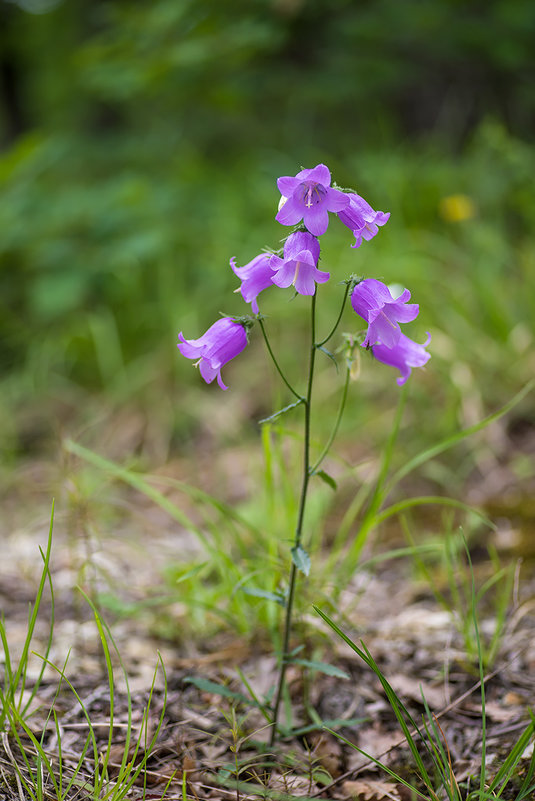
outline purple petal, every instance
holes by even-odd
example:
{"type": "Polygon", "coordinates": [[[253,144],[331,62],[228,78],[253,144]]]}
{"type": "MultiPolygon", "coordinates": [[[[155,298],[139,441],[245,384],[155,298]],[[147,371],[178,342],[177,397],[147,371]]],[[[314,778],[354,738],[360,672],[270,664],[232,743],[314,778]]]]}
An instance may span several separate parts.
{"type": "Polygon", "coordinates": [[[230,318],[223,318],[215,322],[198,340],[186,340],[180,331],[178,348],[182,354],[188,358],[198,359],[200,372],[205,382],[210,383],[217,377],[219,385],[226,389],[220,378],[219,373],[221,366],[241,352],[247,344],[247,334],[244,326],[234,321],[230,318]]]}
{"type": "Polygon", "coordinates": [[[351,296],[351,303],[356,313],[368,322],[369,320],[368,312],[372,309],[380,309],[387,303],[391,303],[393,299],[388,287],[383,283],[375,279],[365,279],[355,286],[351,296]]]}
{"type": "Polygon", "coordinates": [[[282,176],[277,181],[277,186],[282,196],[286,197],[290,197],[293,193],[295,189],[300,185],[300,181],[297,177],[287,176],[282,176]]]}
{"type": "Polygon", "coordinates": [[[220,371],[220,369],[212,367],[209,361],[203,358],[199,364],[199,370],[203,379],[209,384],[211,383],[220,371]]]}
{"type": "Polygon", "coordinates": [[[300,294],[310,296],[314,295],[316,286],[314,278],[315,267],[302,262],[297,264],[295,279],[295,289],[300,294]]]}
{"type": "Polygon", "coordinates": [[[266,261],[269,262],[270,255],[266,254],[259,254],[248,263],[241,267],[237,267],[235,257],[231,258],[229,263],[233,271],[241,280],[245,280],[257,274],[263,267],[266,261]]]}
{"type": "Polygon", "coordinates": [[[219,367],[239,354],[247,346],[247,335],[244,326],[227,318],[222,318],[225,323],[228,319],[229,325],[227,336],[222,336],[203,354],[205,358],[209,359],[212,367],[219,367]]]}
{"type": "Polygon", "coordinates": [[[331,174],[329,169],[323,164],[319,164],[315,167],[310,169],[305,169],[299,172],[296,177],[301,182],[314,183],[318,183],[325,187],[330,187],[331,181],[331,174]]]}
{"type": "Polygon", "coordinates": [[[389,348],[381,344],[373,346],[372,351],[375,358],[385,364],[396,368],[400,371],[401,377],[396,379],[399,386],[403,385],[407,380],[411,373],[411,368],[424,366],[429,359],[431,355],[424,350],[430,341],[430,337],[429,333],[425,343],[421,344],[415,342],[404,335],[402,333],[397,344],[394,348],[389,348]]]}
{"type": "Polygon", "coordinates": [[[326,205],[329,211],[334,212],[339,212],[348,207],[349,205],[349,196],[339,190],[328,188],[326,195],[326,205]]]}
{"type": "Polygon", "coordinates": [[[356,240],[352,247],[359,247],[362,243],[363,238],[369,241],[378,233],[378,226],[384,225],[390,217],[390,213],[376,212],[365,199],[354,193],[349,193],[349,206],[338,212],[338,216],[343,223],[353,231],[356,240]]]}
{"type": "Polygon", "coordinates": [[[252,310],[254,314],[258,313],[258,304],[256,300],[257,296],[265,289],[271,286],[271,281],[272,273],[270,265],[271,256],[264,253],[258,255],[250,262],[241,268],[237,267],[234,257],[229,261],[234,273],[243,281],[239,290],[246,303],[252,303],[252,310]]]}
{"type": "Polygon", "coordinates": [[[315,269],[314,276],[316,283],[324,283],[328,281],[330,277],[330,273],[328,272],[322,271],[318,269],[315,269]]]}
{"type": "Polygon", "coordinates": [[[281,288],[287,288],[293,283],[295,276],[295,261],[289,261],[287,262],[283,262],[282,265],[272,277],[272,282],[281,288]]]}
{"type": "Polygon", "coordinates": [[[316,236],[324,234],[328,226],[328,212],[324,205],[324,204],[319,203],[304,209],[303,218],[304,224],[310,232],[316,236]]]}
{"type": "Polygon", "coordinates": [[[393,348],[398,342],[401,334],[399,326],[388,318],[384,312],[379,311],[377,318],[370,323],[365,341],[362,346],[366,347],[380,343],[389,348],[393,348]]]}
{"type": "Polygon", "coordinates": [[[395,315],[397,322],[401,323],[410,322],[414,320],[418,316],[419,310],[419,304],[405,304],[401,305],[395,305],[395,315]]]}
{"type": "Polygon", "coordinates": [[[378,227],[373,223],[366,223],[362,230],[359,232],[366,241],[370,241],[378,232],[378,227]]]}
{"type": "Polygon", "coordinates": [[[352,248],[356,248],[360,247],[363,241],[362,231],[360,229],[359,231],[355,230],[353,232],[355,236],[355,241],[351,246],[352,248]]]}
{"type": "Polygon", "coordinates": [[[375,214],[375,212],[371,205],[362,197],[355,193],[349,193],[350,202],[350,206],[352,211],[358,215],[368,217],[375,214]]]}
{"type": "Polygon", "coordinates": [[[277,271],[281,269],[285,262],[282,258],[276,255],[272,255],[270,261],[270,269],[273,271],[277,271]]]}
{"type": "Polygon", "coordinates": [[[295,225],[302,219],[303,211],[300,205],[295,201],[293,197],[288,197],[287,200],[278,212],[275,218],[278,222],[284,225],[295,225]]]}
{"type": "Polygon", "coordinates": [[[358,315],[368,322],[369,326],[363,346],[367,347],[379,343],[384,345],[388,348],[392,348],[398,344],[401,333],[399,323],[409,322],[415,319],[419,312],[419,305],[406,303],[412,297],[406,288],[399,297],[395,299],[386,285],[375,279],[365,279],[354,288],[351,298],[351,303],[354,310],[358,315]]]}
{"type": "Polygon", "coordinates": [[[229,388],[223,383],[222,379],[220,370],[219,372],[218,370],[217,377],[217,382],[219,386],[222,390],[226,390],[229,388]]]}
{"type": "Polygon", "coordinates": [[[284,254],[285,260],[292,259],[296,259],[302,251],[309,251],[315,264],[317,264],[320,253],[320,246],[316,237],[309,233],[300,231],[290,235],[287,239],[284,248],[284,254]]]}
{"type": "Polygon", "coordinates": [[[200,352],[202,349],[202,344],[201,346],[194,344],[199,340],[187,340],[186,341],[181,331],[178,335],[179,340],[180,340],[177,346],[180,352],[184,357],[192,359],[200,357],[200,352]]]}
{"type": "Polygon", "coordinates": [[[375,219],[375,223],[380,226],[384,225],[388,220],[390,216],[390,212],[386,213],[381,212],[377,212],[376,215],[375,219]]]}

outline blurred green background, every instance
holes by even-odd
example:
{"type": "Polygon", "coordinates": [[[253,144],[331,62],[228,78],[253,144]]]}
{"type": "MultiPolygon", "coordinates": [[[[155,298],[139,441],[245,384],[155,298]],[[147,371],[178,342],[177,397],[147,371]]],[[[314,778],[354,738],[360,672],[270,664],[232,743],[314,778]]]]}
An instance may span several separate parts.
{"type": "MultiPolygon", "coordinates": [[[[222,439],[240,436],[285,398],[273,376],[266,393],[266,365],[257,331],[251,347],[223,373],[231,391],[206,386],[175,349],[177,331],[196,338],[223,312],[244,312],[228,262],[232,255],[243,265],[267,245],[275,248],[285,231],[273,220],[279,198],[275,178],[324,162],[340,185],[354,187],[377,209],[392,212],[390,221],[373,241],[353,251],[351,234],[334,220],[325,239],[324,265],[339,281],[353,272],[407,285],[422,311],[410,334],[420,341],[431,331],[433,358],[424,373],[413,375],[406,436],[433,437],[453,431],[508,400],[535,372],[532,322],[535,316],[535,156],[531,141],[535,119],[535,4],[528,0],[175,0],[0,0],[0,238],[1,434],[4,453],[14,459],[46,448],[58,435],[121,414],[136,420],[136,433],[110,450],[145,453],[151,461],[163,461],[195,445],[217,425],[222,439]]],[[[393,371],[366,360],[345,433],[356,438],[359,424],[376,420],[381,432],[398,395],[393,371]]],[[[302,369],[290,324],[301,330],[303,304],[271,291],[262,304],[289,369],[302,369]]],[[[332,364],[325,364],[317,386],[325,410],[336,403],[332,364]]],[[[325,327],[336,312],[341,294],[335,289],[321,295],[325,327]]],[[[342,328],[358,327],[350,314],[342,328]]],[[[534,422],[528,406],[522,419],[534,422]]]]}

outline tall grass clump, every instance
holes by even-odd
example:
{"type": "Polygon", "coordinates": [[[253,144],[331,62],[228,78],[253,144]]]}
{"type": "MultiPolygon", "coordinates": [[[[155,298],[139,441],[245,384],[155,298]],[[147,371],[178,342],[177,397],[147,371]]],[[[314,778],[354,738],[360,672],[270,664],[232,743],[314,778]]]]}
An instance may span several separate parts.
{"type": "Polygon", "coordinates": [[[106,722],[107,735],[103,741],[101,719],[97,724],[93,721],[88,707],[67,674],[68,655],[62,667],[52,663],[49,657],[53,640],[53,587],[50,566],[54,507],[53,505],[46,551],[41,551],[43,566],[35,599],[30,609],[27,631],[21,654],[17,656],[10,649],[4,619],[0,626],[5,668],[4,685],[0,693],[1,710],[0,725],[1,744],[4,752],[4,763],[10,767],[19,795],[32,801],[44,801],[52,796],[58,801],[82,795],[94,801],[118,801],[128,796],[134,785],[142,784],[144,798],[147,790],[146,768],[161,730],[166,707],[167,677],[160,655],[140,722],[134,725],[132,696],[127,673],[119,651],[108,627],[97,607],[87,595],[82,594],[92,611],[102,650],[109,711],[106,722]],[[64,730],[60,713],[56,707],[57,700],[65,690],[72,695],[85,723],[85,733],[81,736],[82,744],[74,759],[70,747],[65,754],[63,746],[64,730]],[[117,699],[117,681],[114,661],[119,663],[126,694],[127,711],[123,746],[120,755],[120,764],[115,764],[117,749],[114,739],[117,699]],[[31,650],[35,626],[48,583],[52,606],[45,650],[43,655],[31,650]],[[57,676],[58,683],[50,709],[44,710],[38,693],[46,668],[57,676]],[[151,709],[159,671],[162,675],[164,684],[162,710],[155,721],[151,709]],[[28,662],[31,654],[42,662],[36,679],[29,681],[28,662]],[[51,749],[48,742],[55,739],[55,746],[51,749]]]}
{"type": "Polygon", "coordinates": [[[4,614],[0,618],[0,637],[4,654],[4,666],[3,685],[0,689],[0,733],[10,727],[13,716],[18,720],[25,720],[37,694],[44,675],[46,663],[52,645],[54,625],[54,596],[50,570],[50,563],[52,547],[54,510],[54,502],[52,508],[46,550],[39,549],[43,562],[43,566],[34,602],[30,605],[25,637],[21,653],[17,655],[13,653],[9,643],[4,614]],[[49,589],[51,606],[48,618],[49,628],[44,657],[36,679],[32,683],[31,689],[28,688],[28,669],[38,616],[47,584],[49,589]]]}
{"type": "MultiPolygon", "coordinates": [[[[420,782],[410,782],[378,758],[374,757],[334,730],[332,734],[360,753],[410,791],[413,798],[421,798],[427,801],[478,801],[507,798],[517,801],[532,798],[535,791],[535,750],[531,753],[522,781],[518,777],[519,764],[535,735],[535,714],[529,709],[530,719],[497,768],[490,769],[487,763],[487,747],[486,683],[488,679],[485,668],[485,653],[483,649],[477,608],[481,595],[476,589],[474,573],[469,550],[464,539],[463,543],[468,567],[468,581],[462,581],[456,600],[461,603],[461,593],[467,593],[457,611],[469,619],[473,638],[479,681],[473,689],[480,691],[481,715],[480,723],[481,747],[479,775],[472,775],[462,782],[456,778],[448,742],[447,731],[443,731],[439,719],[430,709],[423,691],[421,699],[424,710],[421,721],[416,721],[389,682],[363,641],[356,643],[323,611],[315,606],[315,610],[335,634],[342,639],[375,675],[400,727],[411,756],[413,771],[420,782]]],[[[451,543],[445,549],[451,549],[451,543]]]]}

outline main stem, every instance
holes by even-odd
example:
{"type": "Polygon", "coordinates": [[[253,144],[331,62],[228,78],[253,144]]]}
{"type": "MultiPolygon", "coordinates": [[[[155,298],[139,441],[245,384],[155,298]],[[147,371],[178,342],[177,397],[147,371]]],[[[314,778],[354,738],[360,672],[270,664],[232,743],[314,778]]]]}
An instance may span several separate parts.
{"type": "MultiPolygon", "coordinates": [[[[310,439],[311,405],[312,392],[316,350],[316,295],[314,294],[311,300],[311,335],[309,368],[307,392],[304,404],[305,408],[303,462],[303,475],[298,514],[293,549],[299,548],[301,542],[308,487],[311,472],[310,457],[310,439]]],[[[273,710],[272,727],[270,745],[273,746],[277,736],[278,718],[285,682],[285,676],[288,663],[293,607],[297,577],[297,568],[295,562],[292,560],[286,608],[284,633],[278,680],[273,710]]]]}

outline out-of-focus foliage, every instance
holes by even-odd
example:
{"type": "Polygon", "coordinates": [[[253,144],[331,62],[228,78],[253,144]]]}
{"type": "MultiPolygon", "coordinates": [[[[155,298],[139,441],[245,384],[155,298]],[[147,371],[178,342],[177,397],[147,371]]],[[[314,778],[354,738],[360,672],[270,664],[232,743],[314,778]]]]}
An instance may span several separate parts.
{"type": "Polygon", "coordinates": [[[505,341],[516,324],[533,312],[523,284],[534,265],[534,155],[525,141],[535,120],[534,67],[535,5],[529,0],[405,0],[150,0],[63,0],[0,0],[0,231],[0,365],[4,373],[26,371],[41,392],[58,376],[86,386],[109,387],[128,368],[136,375],[150,354],[167,351],[171,363],[177,329],[196,337],[219,310],[240,311],[228,260],[233,255],[241,265],[284,234],[273,220],[278,200],[274,178],[324,160],[341,183],[353,182],[374,206],[393,212],[390,223],[364,253],[351,251],[344,239],[330,254],[342,277],[370,263],[387,279],[414,283],[429,328],[455,319],[468,350],[484,341],[505,341]],[[443,197],[465,193],[475,209],[475,219],[455,222],[444,218],[443,197]],[[452,296],[452,306],[436,303],[436,285],[452,296]],[[461,294],[447,280],[455,275],[461,294]]]}

